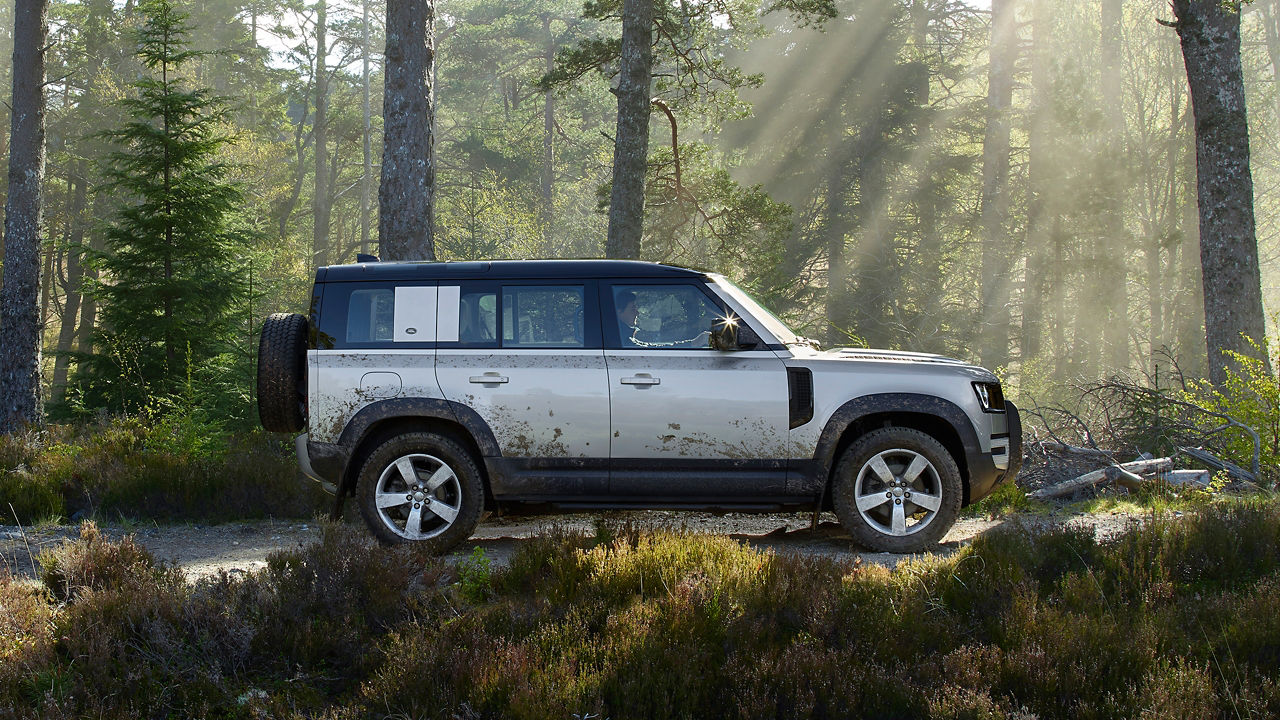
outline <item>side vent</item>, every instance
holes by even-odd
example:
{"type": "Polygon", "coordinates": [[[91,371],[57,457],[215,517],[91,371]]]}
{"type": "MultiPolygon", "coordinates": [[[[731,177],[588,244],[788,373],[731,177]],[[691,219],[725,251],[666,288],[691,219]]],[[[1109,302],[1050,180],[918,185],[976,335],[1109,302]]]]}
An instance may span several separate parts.
{"type": "Polygon", "coordinates": [[[787,368],[789,393],[790,428],[794,429],[807,423],[813,418],[814,408],[814,401],[812,371],[807,368],[787,368]]]}

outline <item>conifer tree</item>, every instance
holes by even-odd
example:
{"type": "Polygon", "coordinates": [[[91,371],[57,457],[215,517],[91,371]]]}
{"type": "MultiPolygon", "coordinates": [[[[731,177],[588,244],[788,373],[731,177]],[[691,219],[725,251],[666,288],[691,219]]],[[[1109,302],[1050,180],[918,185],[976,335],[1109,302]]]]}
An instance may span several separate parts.
{"type": "Polygon", "coordinates": [[[219,158],[220,150],[233,140],[218,129],[228,114],[223,101],[205,88],[189,88],[182,74],[184,64],[201,54],[189,49],[186,17],[168,0],[147,0],[140,7],[146,19],[139,36],[137,56],[149,74],[133,84],[135,95],[120,101],[131,120],[105,135],[115,144],[103,173],[110,181],[107,190],[124,201],[106,235],[106,250],[98,260],[102,272],[95,294],[101,306],[98,353],[88,360],[92,387],[85,392],[90,403],[129,408],[153,395],[172,392],[227,347],[234,322],[229,311],[242,284],[237,259],[247,240],[236,212],[242,193],[230,179],[231,168],[219,158]]]}

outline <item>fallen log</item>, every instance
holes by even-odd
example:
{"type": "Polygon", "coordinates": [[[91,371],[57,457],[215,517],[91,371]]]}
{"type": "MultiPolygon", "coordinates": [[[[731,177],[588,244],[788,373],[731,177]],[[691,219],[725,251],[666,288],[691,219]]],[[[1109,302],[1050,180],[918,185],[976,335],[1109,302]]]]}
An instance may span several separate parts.
{"type": "Polygon", "coordinates": [[[1223,460],[1201,448],[1179,447],[1180,452],[1189,456],[1214,470],[1224,470],[1231,476],[1256,486],[1260,482],[1255,474],[1227,461],[1223,460]]]}
{"type": "Polygon", "coordinates": [[[1203,487],[1207,487],[1211,481],[1210,471],[1206,470],[1173,470],[1166,474],[1160,476],[1159,480],[1170,485],[1193,485],[1203,487]]]}
{"type": "Polygon", "coordinates": [[[1100,458],[1109,462],[1113,460],[1112,454],[1099,449],[1070,445],[1063,443],[1050,441],[1039,442],[1039,447],[1047,452],[1052,452],[1058,454],[1069,454],[1100,458]]]}
{"type": "Polygon", "coordinates": [[[1104,481],[1121,479],[1128,483],[1143,482],[1140,473],[1167,470],[1172,468],[1172,457],[1139,460],[1110,466],[1093,471],[1063,482],[1034,491],[1027,496],[1032,499],[1046,499],[1064,496],[1083,488],[1092,486],[1104,481]]]}

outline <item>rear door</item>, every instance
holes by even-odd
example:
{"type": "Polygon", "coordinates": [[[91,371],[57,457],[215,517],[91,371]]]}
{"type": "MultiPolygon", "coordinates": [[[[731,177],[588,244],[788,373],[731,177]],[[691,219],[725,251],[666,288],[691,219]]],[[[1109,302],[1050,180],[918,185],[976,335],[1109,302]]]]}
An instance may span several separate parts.
{"type": "Polygon", "coordinates": [[[348,422],[360,409],[376,401],[400,397],[442,398],[434,373],[436,284],[429,282],[362,282],[326,283],[318,289],[324,294],[317,299],[324,307],[313,349],[309,351],[309,431],[313,440],[336,443],[348,422]]]}
{"type": "Polygon", "coordinates": [[[785,365],[767,348],[722,352],[710,347],[709,331],[715,318],[727,316],[726,308],[699,283],[617,280],[604,284],[601,294],[611,412],[610,457],[610,491],[615,497],[651,500],[668,497],[675,501],[760,498],[777,499],[786,489],[789,425],[789,397],[785,365]]]}
{"type": "Polygon", "coordinates": [[[491,478],[494,495],[509,499],[538,499],[600,497],[608,492],[609,398],[597,310],[598,294],[594,281],[466,281],[440,285],[436,377],[445,397],[474,409],[493,431],[503,457],[489,461],[499,471],[491,478]]]}

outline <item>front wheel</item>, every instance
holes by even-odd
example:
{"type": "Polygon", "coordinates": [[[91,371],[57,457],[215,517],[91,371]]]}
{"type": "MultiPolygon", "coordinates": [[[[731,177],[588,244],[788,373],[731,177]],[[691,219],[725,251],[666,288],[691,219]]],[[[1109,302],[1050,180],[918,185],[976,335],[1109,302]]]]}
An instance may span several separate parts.
{"type": "Polygon", "coordinates": [[[483,508],[484,496],[480,471],[471,454],[453,439],[436,433],[414,432],[391,437],[373,450],[362,466],[357,485],[357,496],[362,516],[375,537],[384,544],[421,543],[437,553],[447,551],[470,536],[478,523],[483,508]]]}
{"type": "Polygon", "coordinates": [[[834,509],[843,525],[861,545],[876,551],[898,553],[917,552],[935,546],[956,522],[962,497],[962,482],[956,463],[945,447],[930,435],[910,428],[888,427],[868,433],[854,442],[843,454],[836,468],[832,491],[834,509]]]}

